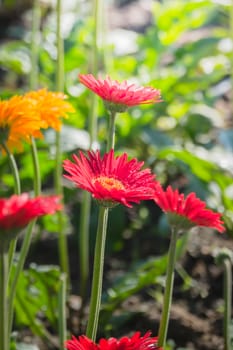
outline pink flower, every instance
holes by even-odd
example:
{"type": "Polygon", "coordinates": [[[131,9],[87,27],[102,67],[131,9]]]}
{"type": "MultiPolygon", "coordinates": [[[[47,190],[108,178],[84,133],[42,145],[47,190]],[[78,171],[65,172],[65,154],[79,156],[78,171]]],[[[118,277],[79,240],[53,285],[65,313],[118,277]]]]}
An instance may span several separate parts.
{"type": "Polygon", "coordinates": [[[221,219],[221,213],[216,213],[211,210],[206,208],[206,203],[197,198],[195,193],[190,193],[185,199],[184,194],[179,194],[178,190],[173,190],[170,185],[165,191],[158,182],[156,185],[156,190],[154,198],[155,203],[167,214],[170,224],[184,230],[190,228],[194,226],[203,226],[213,228],[222,233],[225,229],[223,226],[223,222],[221,219]]]}
{"type": "Polygon", "coordinates": [[[108,77],[105,79],[96,79],[93,75],[89,74],[85,75],[83,74],[79,74],[79,78],[81,83],[91,90],[105,101],[108,109],[117,112],[121,112],[125,111],[129,107],[144,104],[156,103],[161,102],[160,90],[149,87],[139,87],[134,84],[130,84],[126,81],[121,83],[108,77]]]}

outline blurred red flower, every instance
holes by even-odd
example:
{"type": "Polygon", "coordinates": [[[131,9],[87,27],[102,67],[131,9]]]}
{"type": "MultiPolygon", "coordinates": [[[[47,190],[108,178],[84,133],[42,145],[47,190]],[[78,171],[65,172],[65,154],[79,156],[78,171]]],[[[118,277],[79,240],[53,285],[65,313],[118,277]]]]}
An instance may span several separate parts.
{"type": "Polygon", "coordinates": [[[48,196],[43,197],[41,196],[33,198],[29,198],[28,193],[24,193],[20,195],[14,195],[9,198],[0,198],[0,235],[5,232],[18,230],[25,227],[30,221],[38,217],[43,216],[47,214],[52,214],[61,209],[62,207],[59,201],[59,197],[55,196],[48,196]]]}
{"type": "Polygon", "coordinates": [[[111,80],[109,76],[105,79],[97,79],[91,74],[83,75],[85,74],[79,74],[79,78],[81,83],[91,90],[96,94],[102,98],[107,104],[108,109],[115,109],[116,112],[123,112],[129,107],[138,105],[143,104],[156,103],[161,102],[160,90],[149,87],[139,87],[134,84],[131,84],[126,81],[120,83],[115,80],[111,80]]]}
{"type": "Polygon", "coordinates": [[[168,216],[169,221],[172,226],[175,226],[182,230],[188,229],[195,226],[203,226],[213,228],[221,232],[225,231],[221,217],[221,213],[216,213],[211,210],[206,208],[206,203],[197,198],[195,193],[190,193],[185,199],[184,194],[180,194],[177,189],[174,191],[170,185],[165,191],[158,182],[156,185],[156,190],[154,200],[155,202],[168,216]]]}
{"type": "Polygon", "coordinates": [[[104,339],[105,338],[100,339],[99,343],[94,342],[85,336],[80,336],[77,338],[73,337],[72,340],[67,340],[65,346],[67,350],[163,350],[157,346],[157,337],[150,337],[151,332],[147,332],[144,336],[141,336],[140,332],[135,332],[132,337],[125,336],[119,339],[114,338],[104,339]]]}
{"type": "Polygon", "coordinates": [[[96,151],[89,151],[86,157],[81,151],[78,157],[73,154],[74,163],[69,160],[65,160],[63,165],[68,174],[63,176],[75,183],[76,186],[90,192],[94,198],[98,200],[101,205],[108,207],[112,207],[119,203],[120,203],[128,207],[132,207],[131,203],[138,203],[142,200],[148,200],[154,198],[155,184],[155,175],[151,173],[150,169],[140,170],[144,163],[145,162],[140,162],[135,159],[128,160],[128,157],[126,153],[116,157],[115,158],[113,149],[101,158],[99,149],[96,151]]]}

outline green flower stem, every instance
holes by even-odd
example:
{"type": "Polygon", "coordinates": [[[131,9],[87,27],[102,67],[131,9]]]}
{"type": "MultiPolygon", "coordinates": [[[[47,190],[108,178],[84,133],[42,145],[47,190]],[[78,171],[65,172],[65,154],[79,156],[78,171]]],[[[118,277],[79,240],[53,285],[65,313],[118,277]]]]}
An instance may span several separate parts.
{"type": "MultiPolygon", "coordinates": [[[[87,293],[87,285],[89,274],[89,232],[90,222],[91,200],[91,195],[87,192],[83,192],[83,199],[81,205],[80,227],[79,234],[79,251],[80,273],[80,294],[83,301],[86,299],[87,293]]],[[[93,17],[94,21],[93,36],[92,48],[90,53],[91,63],[90,61],[91,72],[94,76],[97,74],[98,68],[99,54],[98,45],[100,30],[99,22],[100,17],[99,14],[101,6],[102,0],[93,0],[93,17]]],[[[94,149],[97,137],[97,98],[96,94],[91,94],[90,107],[90,111],[88,123],[88,129],[90,137],[90,148],[94,149]]]]}
{"type": "Polygon", "coordinates": [[[5,151],[8,157],[10,166],[12,171],[12,173],[14,180],[14,190],[15,194],[19,195],[21,193],[21,189],[19,173],[17,165],[15,159],[13,155],[10,151],[8,147],[5,142],[2,142],[1,145],[2,147],[5,151]]]}
{"type": "Polygon", "coordinates": [[[232,266],[231,262],[229,258],[225,258],[223,262],[224,270],[224,300],[225,304],[224,309],[224,350],[232,350],[231,343],[231,331],[230,333],[231,321],[232,301],[232,266]]]}
{"type": "MultiPolygon", "coordinates": [[[[13,277],[13,281],[9,289],[10,294],[9,296],[9,300],[5,301],[5,304],[7,308],[7,318],[5,314],[3,325],[4,323],[6,341],[8,345],[7,344],[6,350],[9,350],[9,346],[10,338],[12,327],[13,320],[14,300],[16,292],[16,288],[19,277],[24,265],[29,248],[31,239],[31,233],[32,233],[35,221],[33,221],[28,227],[19,256],[19,260],[16,266],[16,270],[13,277]]],[[[39,47],[37,38],[39,30],[40,20],[40,9],[39,0],[34,0],[33,6],[32,25],[31,52],[31,61],[30,88],[34,90],[38,83],[38,68],[37,64],[39,47]]],[[[33,138],[31,140],[31,147],[34,171],[34,191],[35,195],[39,195],[41,186],[39,165],[37,151],[35,142],[33,138]]],[[[19,195],[21,191],[20,186],[20,179],[19,174],[16,163],[13,156],[9,151],[5,143],[3,146],[9,158],[15,182],[15,193],[19,195]]],[[[9,277],[12,272],[12,267],[13,259],[16,248],[16,238],[11,243],[10,248],[9,259],[9,263],[7,257],[7,261],[9,265],[9,277]]],[[[1,346],[0,348],[6,349],[2,346],[1,346]]],[[[0,297],[1,301],[3,299],[0,297]]],[[[0,342],[1,345],[1,339],[0,342]]]]}
{"type": "Polygon", "coordinates": [[[56,19],[57,27],[56,33],[57,51],[57,60],[56,79],[56,87],[58,91],[64,91],[64,45],[61,33],[61,18],[62,10],[61,8],[62,0],[57,0],[56,11],[57,15],[56,19]]]}
{"type": "MultiPolygon", "coordinates": [[[[37,88],[38,84],[38,66],[39,44],[39,35],[41,16],[40,0],[33,0],[32,19],[32,24],[31,47],[31,61],[30,84],[30,89],[33,90],[37,88]]],[[[31,136],[31,150],[33,163],[34,173],[34,195],[36,196],[40,195],[41,191],[41,184],[40,169],[39,165],[38,154],[35,139],[31,136]]]]}
{"type": "Polygon", "coordinates": [[[102,287],[103,276],[104,260],[105,245],[106,237],[107,226],[108,216],[108,209],[100,205],[99,210],[98,226],[95,247],[93,273],[92,286],[90,305],[90,309],[86,333],[87,337],[95,341],[96,337],[99,317],[101,303],[102,287]]]}
{"type": "MultiPolygon", "coordinates": [[[[32,16],[31,41],[31,61],[30,84],[30,89],[33,90],[38,87],[38,67],[39,45],[39,36],[41,16],[40,0],[33,0],[32,16]]],[[[38,154],[35,139],[31,136],[31,151],[33,163],[34,173],[34,195],[36,196],[40,195],[41,191],[41,184],[40,169],[39,165],[38,154]]]]}
{"type": "MultiPolygon", "coordinates": [[[[233,41],[233,0],[231,0],[231,3],[229,11],[229,36],[233,41]]],[[[232,49],[230,54],[231,66],[231,75],[230,73],[231,79],[231,84],[233,87],[233,51],[232,49]]],[[[233,93],[231,90],[231,108],[233,112],[233,93]]]]}
{"type": "Polygon", "coordinates": [[[34,175],[34,194],[35,196],[39,196],[41,192],[41,182],[40,169],[38,155],[36,144],[36,143],[33,137],[31,139],[31,150],[33,163],[34,175]]]}
{"type": "Polygon", "coordinates": [[[175,229],[177,228],[172,228],[170,244],[168,253],[167,272],[166,277],[165,292],[164,297],[162,314],[159,328],[158,339],[158,346],[161,347],[165,347],[165,345],[167,334],[169,320],[173,289],[174,277],[174,272],[176,257],[176,246],[178,235],[178,230],[175,229]]]}
{"type": "Polygon", "coordinates": [[[8,326],[9,332],[11,332],[13,321],[13,316],[14,300],[16,292],[16,289],[19,278],[24,266],[25,262],[29,249],[33,230],[36,220],[33,220],[28,226],[24,238],[22,246],[20,252],[19,256],[19,260],[17,262],[11,285],[9,295],[9,328],[8,326]]]}
{"type": "Polygon", "coordinates": [[[90,193],[85,191],[83,194],[83,197],[81,207],[80,223],[79,244],[79,251],[80,273],[80,294],[83,302],[85,300],[87,296],[87,285],[89,274],[89,234],[90,218],[91,202],[91,198],[90,193]]]}
{"type": "Polygon", "coordinates": [[[2,241],[1,243],[0,252],[0,349],[3,350],[9,350],[8,326],[8,301],[7,297],[8,277],[8,264],[9,266],[8,257],[8,243],[6,246],[6,242],[2,241]]]}
{"type": "MultiPolygon", "coordinates": [[[[36,220],[33,220],[28,226],[24,237],[23,242],[19,255],[19,259],[16,265],[16,269],[14,273],[10,290],[9,301],[9,337],[11,332],[13,322],[14,302],[18,280],[23,269],[25,262],[30,246],[33,229],[35,225],[36,220]]],[[[33,162],[34,176],[34,195],[36,196],[40,195],[41,189],[41,182],[39,165],[38,156],[36,145],[34,138],[31,138],[31,150],[33,162]]],[[[13,258],[13,254],[10,261],[11,263],[9,269],[11,276],[11,271],[13,258]]]]}
{"type": "MultiPolygon", "coordinates": [[[[2,142],[1,144],[6,153],[8,157],[14,180],[14,191],[16,195],[19,195],[21,192],[21,187],[19,173],[17,165],[15,159],[13,155],[10,151],[8,147],[5,142],[2,142]]],[[[13,239],[10,244],[9,255],[9,270],[11,270],[11,266],[12,264],[13,258],[16,248],[16,244],[17,240],[15,239],[13,239]]]]}
{"type": "Polygon", "coordinates": [[[66,276],[65,274],[61,274],[60,279],[60,286],[58,294],[58,300],[59,316],[58,320],[59,336],[59,343],[60,345],[59,349],[61,350],[65,349],[64,347],[65,341],[67,338],[66,319],[66,293],[67,289],[66,284],[66,276]]]}
{"type": "Polygon", "coordinates": [[[109,131],[107,145],[107,151],[111,151],[109,150],[114,149],[115,143],[115,125],[116,115],[117,113],[113,111],[110,112],[109,121],[109,131]]]}
{"type": "MultiPolygon", "coordinates": [[[[98,71],[99,60],[100,40],[102,33],[101,25],[103,13],[103,0],[94,0],[92,1],[93,7],[93,18],[94,22],[93,31],[93,40],[90,53],[91,61],[91,72],[95,77],[98,71]]],[[[96,96],[95,93],[94,96],[96,96]]]]}
{"type": "MultiPolygon", "coordinates": [[[[41,15],[40,0],[33,0],[32,22],[32,26],[31,45],[31,61],[30,84],[30,89],[33,90],[37,88],[38,84],[38,66],[39,44],[39,34],[41,15]]],[[[34,172],[34,192],[35,196],[39,195],[41,191],[41,184],[40,171],[38,157],[37,149],[35,141],[33,137],[31,137],[31,150],[33,162],[34,172]]]]}
{"type": "MultiPolygon", "coordinates": [[[[62,211],[58,211],[56,215],[57,215],[59,235],[58,239],[58,243],[59,259],[62,272],[66,273],[69,282],[69,270],[68,253],[68,249],[67,238],[66,238],[64,222],[63,215],[62,211]]],[[[61,139],[59,134],[57,132],[56,137],[56,158],[55,179],[55,184],[56,194],[60,196],[62,199],[63,195],[63,190],[61,182],[62,176],[62,160],[60,148],[61,139]]]]}
{"type": "MultiPolygon", "coordinates": [[[[57,4],[56,8],[57,12],[57,29],[56,33],[57,37],[57,60],[56,83],[56,87],[58,91],[64,91],[64,47],[63,40],[61,34],[61,0],[57,0],[57,4]]],[[[67,236],[66,238],[63,216],[62,210],[57,213],[59,232],[59,238],[58,245],[60,265],[63,272],[67,274],[68,286],[70,281],[69,274],[68,249],[67,242],[67,236]]],[[[60,132],[56,132],[56,153],[55,176],[55,184],[56,194],[63,198],[62,175],[62,164],[61,141],[61,136],[60,132]]]]}
{"type": "Polygon", "coordinates": [[[31,64],[30,83],[29,81],[30,89],[32,90],[36,89],[38,85],[38,65],[39,43],[39,32],[40,26],[41,14],[40,1],[38,0],[34,0],[33,2],[32,15],[32,24],[31,45],[31,64]]]}
{"type": "MultiPolygon", "coordinates": [[[[10,290],[9,301],[9,338],[12,328],[13,321],[14,305],[14,300],[16,292],[17,283],[24,266],[25,262],[30,246],[32,234],[36,221],[35,219],[27,226],[27,230],[24,237],[22,246],[19,253],[19,259],[16,265],[16,269],[12,278],[12,282],[10,290]]],[[[39,165],[38,156],[36,145],[34,138],[31,138],[31,150],[33,162],[34,176],[34,195],[36,196],[40,195],[41,189],[41,182],[39,165]]],[[[13,274],[11,271],[13,259],[13,254],[11,258],[11,263],[9,269],[9,275],[13,274]]]]}

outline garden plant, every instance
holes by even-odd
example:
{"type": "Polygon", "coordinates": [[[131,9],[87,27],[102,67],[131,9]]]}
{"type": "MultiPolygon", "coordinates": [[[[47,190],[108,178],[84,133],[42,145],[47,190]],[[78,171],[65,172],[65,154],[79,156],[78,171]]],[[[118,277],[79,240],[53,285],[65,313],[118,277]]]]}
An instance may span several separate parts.
{"type": "Polygon", "coordinates": [[[0,200],[0,350],[168,350],[217,349],[233,350],[232,297],[233,168],[232,95],[232,60],[233,4],[224,1],[200,0],[180,0],[150,1],[150,20],[132,31],[129,23],[122,22],[125,28],[120,31],[111,26],[118,14],[124,15],[134,6],[144,11],[140,1],[115,2],[111,5],[103,0],[76,1],[74,5],[58,0],[54,3],[38,0],[23,4],[6,0],[0,4],[0,18],[4,18],[0,46],[0,74],[2,78],[0,108],[0,169],[1,173],[0,200]],[[171,322],[173,309],[178,293],[186,307],[185,298],[192,297],[191,308],[211,323],[207,331],[218,332],[210,339],[186,340],[185,329],[174,340],[172,335],[178,331],[171,322]],[[197,277],[208,259],[211,266],[205,270],[205,288],[189,274],[196,254],[203,259],[197,266],[197,277]],[[151,321],[145,322],[145,311],[138,309],[142,300],[151,308],[151,321]],[[135,298],[140,298],[133,311],[123,308],[135,298]],[[217,276],[217,282],[208,286],[208,273],[217,276]],[[206,302],[208,313],[200,309],[206,302]],[[219,295],[217,305],[214,293],[219,295]]]}

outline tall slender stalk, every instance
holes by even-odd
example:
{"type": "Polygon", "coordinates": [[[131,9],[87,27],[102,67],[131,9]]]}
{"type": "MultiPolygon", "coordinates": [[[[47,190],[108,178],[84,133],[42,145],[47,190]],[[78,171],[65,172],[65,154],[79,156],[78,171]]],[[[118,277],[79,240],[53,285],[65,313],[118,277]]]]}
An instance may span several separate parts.
{"type": "Polygon", "coordinates": [[[12,277],[12,282],[10,286],[9,295],[9,299],[8,303],[9,307],[8,306],[9,312],[9,327],[8,325],[9,332],[9,336],[10,338],[10,333],[12,329],[13,319],[14,298],[15,298],[17,284],[20,276],[20,274],[23,270],[26,258],[27,257],[30,246],[32,234],[35,223],[36,220],[33,220],[28,226],[23,241],[20,251],[19,258],[15,267],[14,275],[12,277]]]}
{"type": "MultiPolygon", "coordinates": [[[[64,91],[64,46],[62,37],[61,32],[61,15],[62,13],[61,8],[62,0],[57,0],[57,4],[56,8],[57,14],[57,29],[56,33],[57,37],[57,57],[56,80],[56,87],[57,91],[64,91]]],[[[66,236],[62,211],[57,213],[59,232],[58,246],[59,254],[60,265],[62,270],[66,275],[69,282],[69,272],[68,251],[67,240],[66,236]]],[[[56,153],[55,176],[55,184],[56,194],[63,197],[62,176],[62,164],[61,141],[61,136],[60,132],[56,132],[56,153]]]]}
{"type": "Polygon", "coordinates": [[[109,150],[114,149],[115,143],[115,122],[117,113],[113,111],[110,111],[109,121],[109,125],[108,132],[109,132],[107,146],[107,151],[111,151],[109,150]]]}
{"type": "MultiPolygon", "coordinates": [[[[68,256],[68,247],[67,240],[62,212],[58,212],[57,215],[59,227],[58,247],[60,264],[62,272],[62,284],[61,289],[59,293],[59,320],[60,320],[58,325],[59,329],[59,340],[61,348],[62,349],[64,345],[64,341],[66,336],[66,317],[65,306],[67,287],[70,283],[70,276],[68,256]]],[[[57,91],[64,92],[64,45],[61,32],[62,0],[57,0],[56,6],[57,18],[57,28],[56,32],[57,40],[57,56],[56,79],[56,87],[57,91]]],[[[57,195],[63,197],[62,176],[62,163],[61,140],[61,136],[60,132],[56,132],[56,150],[55,179],[55,187],[57,195]]]]}
{"type": "Polygon", "coordinates": [[[34,177],[34,196],[39,196],[41,192],[41,183],[40,168],[39,164],[38,153],[36,145],[36,143],[33,137],[31,139],[31,150],[33,163],[34,177]]]}
{"type": "Polygon", "coordinates": [[[5,151],[8,157],[10,166],[12,171],[12,173],[14,180],[14,190],[15,194],[19,195],[21,191],[20,179],[19,174],[18,168],[14,157],[12,153],[10,151],[8,147],[5,142],[2,142],[1,145],[2,147],[5,151]]]}
{"type": "MultiPolygon", "coordinates": [[[[11,312],[11,308],[8,303],[8,289],[9,275],[11,271],[13,262],[13,258],[16,250],[17,239],[12,239],[9,245],[7,241],[7,245],[3,239],[0,243],[0,306],[0,349],[9,350],[9,346],[11,329],[9,326],[8,321],[10,317],[11,312]]],[[[21,193],[21,189],[20,178],[18,168],[15,159],[13,155],[10,151],[6,143],[2,141],[1,146],[5,151],[8,157],[14,181],[14,191],[17,196],[21,193]]],[[[12,314],[13,312],[13,305],[12,307],[12,314]]]]}
{"type": "MultiPolygon", "coordinates": [[[[29,85],[31,90],[35,90],[38,86],[38,69],[39,43],[39,35],[40,29],[41,15],[40,0],[33,0],[32,19],[32,23],[31,46],[31,65],[30,80],[29,85]]],[[[36,144],[34,139],[32,136],[31,141],[31,150],[33,163],[34,175],[34,195],[36,196],[40,194],[41,190],[41,186],[40,169],[39,165],[38,154],[36,144]]]]}
{"type": "MultiPolygon", "coordinates": [[[[98,328],[99,316],[101,304],[102,288],[103,281],[104,259],[105,247],[108,216],[109,209],[100,205],[99,209],[98,226],[95,246],[92,285],[90,304],[90,308],[88,321],[86,333],[87,337],[95,341],[98,328]]],[[[115,115],[116,115],[113,111],[110,117],[110,128],[109,132],[107,136],[107,150],[114,148],[115,132],[115,115]]],[[[96,16],[98,16],[98,12],[96,9],[96,16]]],[[[96,0],[96,4],[99,2],[96,0]]]]}
{"type": "Polygon", "coordinates": [[[99,316],[101,302],[102,288],[103,275],[105,246],[107,225],[108,213],[108,208],[100,206],[99,209],[99,213],[97,234],[96,241],[94,257],[93,277],[92,282],[92,289],[90,305],[90,309],[87,327],[86,335],[95,342],[97,332],[99,316]]]}
{"type": "MultiPolygon", "coordinates": [[[[224,310],[224,323],[223,327],[224,335],[224,350],[232,350],[232,346],[231,341],[232,336],[230,331],[231,323],[232,300],[232,267],[233,259],[231,253],[230,255],[229,253],[230,257],[224,259],[224,295],[224,303],[225,301],[224,310]]],[[[232,90],[233,84],[233,50],[231,50],[231,115],[233,115],[233,94],[232,90]]],[[[230,21],[229,25],[230,31],[229,35],[232,41],[233,41],[233,0],[231,1],[230,12],[230,21]]]]}
{"type": "Polygon", "coordinates": [[[232,302],[232,263],[230,259],[229,258],[225,258],[223,262],[224,270],[224,304],[225,302],[224,309],[224,350],[232,350],[231,341],[231,322],[232,302]]]}
{"type": "MultiPolygon", "coordinates": [[[[33,229],[35,225],[36,220],[33,220],[28,226],[26,231],[20,251],[19,255],[19,259],[16,265],[15,269],[14,274],[11,279],[12,281],[9,291],[9,300],[8,304],[9,320],[8,328],[9,334],[9,338],[12,329],[13,319],[14,300],[16,292],[16,289],[19,278],[24,266],[25,262],[30,246],[33,229]]],[[[39,43],[38,39],[40,24],[41,14],[39,0],[33,0],[32,21],[31,49],[31,67],[30,80],[29,85],[32,90],[36,88],[38,83],[38,63],[39,43]]],[[[34,175],[33,179],[34,187],[34,196],[40,195],[41,191],[41,182],[40,171],[37,148],[36,143],[33,137],[31,137],[31,150],[33,165],[34,175]]],[[[9,274],[11,275],[11,265],[9,274]]]]}
{"type": "Polygon", "coordinates": [[[33,0],[32,17],[32,24],[31,45],[31,68],[30,79],[29,86],[30,84],[30,89],[34,89],[37,88],[38,84],[38,64],[39,44],[39,40],[38,40],[40,25],[41,15],[40,0],[33,0]]]}
{"type": "MultiPolygon", "coordinates": [[[[19,173],[17,165],[15,159],[13,155],[10,151],[6,144],[7,143],[2,142],[1,145],[5,151],[8,157],[10,166],[12,171],[12,173],[14,180],[14,191],[16,195],[19,195],[21,192],[21,187],[19,173]]],[[[15,239],[13,239],[10,244],[9,255],[9,270],[11,270],[11,267],[13,259],[14,253],[15,253],[17,240],[15,239]]]]}
{"type": "Polygon", "coordinates": [[[233,253],[231,249],[225,248],[221,248],[214,251],[215,260],[216,264],[222,266],[224,275],[223,278],[223,289],[224,309],[223,328],[224,344],[224,350],[232,350],[232,340],[231,327],[232,299],[232,271],[233,257],[233,253]]]}
{"type": "MultiPolygon", "coordinates": [[[[79,237],[79,250],[80,272],[80,295],[84,301],[86,297],[87,284],[89,275],[89,234],[90,218],[91,202],[91,198],[90,193],[86,192],[83,194],[83,198],[81,206],[80,228],[79,237]]],[[[102,31],[101,26],[101,21],[103,14],[103,0],[93,0],[93,17],[94,21],[93,32],[93,40],[90,53],[91,59],[91,72],[95,77],[98,71],[99,59],[99,54],[100,36],[102,31]]],[[[96,94],[91,94],[90,112],[89,116],[88,125],[88,129],[90,137],[90,146],[92,150],[95,146],[97,138],[97,98],[96,94]]]]}
{"type": "Polygon", "coordinates": [[[89,192],[84,192],[81,205],[80,220],[79,244],[79,251],[80,273],[80,295],[82,299],[82,302],[84,302],[87,296],[87,286],[89,274],[89,235],[90,220],[91,202],[91,196],[89,192]]]}
{"type": "Polygon", "coordinates": [[[176,256],[176,246],[178,235],[178,231],[176,228],[172,228],[170,244],[168,254],[167,268],[166,279],[165,290],[163,304],[162,314],[160,322],[158,337],[158,346],[161,347],[165,347],[166,340],[169,320],[173,289],[174,279],[174,272],[176,256]]]}
{"type": "Polygon", "coordinates": [[[3,350],[9,350],[8,326],[8,300],[7,296],[8,278],[8,264],[9,266],[8,257],[8,244],[6,245],[4,241],[5,240],[2,240],[0,250],[0,349],[3,350]]]}
{"type": "MultiPolygon", "coordinates": [[[[229,36],[233,42],[233,0],[231,0],[231,3],[229,15],[229,36]]],[[[231,81],[231,115],[233,115],[233,94],[232,90],[233,84],[233,50],[231,50],[230,58],[231,60],[231,71],[230,75],[231,81]]]]}
{"type": "Polygon", "coordinates": [[[57,52],[57,58],[56,77],[56,89],[59,91],[64,91],[64,45],[62,37],[61,29],[61,25],[62,7],[61,9],[62,4],[62,0],[57,0],[56,5],[56,12],[57,16],[56,19],[57,27],[56,32],[57,52]]]}
{"type": "Polygon", "coordinates": [[[67,289],[66,284],[66,278],[65,274],[61,274],[60,279],[60,285],[58,295],[59,319],[58,317],[59,338],[60,350],[66,349],[64,347],[65,341],[67,337],[66,320],[66,293],[67,289]]]}

